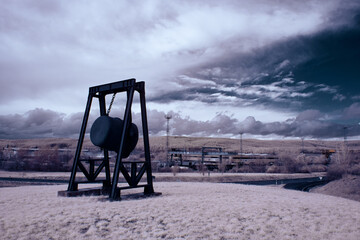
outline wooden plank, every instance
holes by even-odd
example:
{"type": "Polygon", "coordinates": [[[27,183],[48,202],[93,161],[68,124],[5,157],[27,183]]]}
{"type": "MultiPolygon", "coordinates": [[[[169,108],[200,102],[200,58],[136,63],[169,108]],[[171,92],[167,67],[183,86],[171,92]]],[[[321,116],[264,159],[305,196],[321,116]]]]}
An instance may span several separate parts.
{"type": "Polygon", "coordinates": [[[84,189],[80,189],[77,191],[58,191],[58,196],[65,197],[70,197],[87,196],[92,196],[107,195],[109,194],[109,190],[105,189],[101,188],[94,188],[88,189],[90,188],[84,189]]]}

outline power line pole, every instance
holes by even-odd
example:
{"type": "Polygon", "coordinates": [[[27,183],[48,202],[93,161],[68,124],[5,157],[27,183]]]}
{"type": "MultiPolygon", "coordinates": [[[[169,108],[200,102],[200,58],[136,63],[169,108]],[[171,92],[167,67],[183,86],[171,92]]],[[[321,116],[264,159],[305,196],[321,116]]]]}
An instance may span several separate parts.
{"type": "Polygon", "coordinates": [[[240,134],[240,160],[242,158],[243,148],[242,138],[243,132],[238,133],[240,134]]]}
{"type": "Polygon", "coordinates": [[[243,148],[242,139],[243,132],[241,132],[243,131],[239,132],[240,136],[240,154],[239,152],[240,158],[238,162],[236,160],[236,172],[238,172],[240,165],[242,161],[243,148]]]}
{"type": "Polygon", "coordinates": [[[348,127],[344,126],[343,128],[344,132],[344,144],[346,147],[347,143],[347,131],[348,127]]]}
{"type": "Polygon", "coordinates": [[[304,153],[304,137],[301,138],[302,142],[302,153],[304,153]]]}
{"type": "Polygon", "coordinates": [[[169,135],[170,129],[169,122],[172,117],[172,115],[168,113],[168,114],[165,115],[165,119],[167,120],[166,137],[166,165],[169,166],[169,135]]]}

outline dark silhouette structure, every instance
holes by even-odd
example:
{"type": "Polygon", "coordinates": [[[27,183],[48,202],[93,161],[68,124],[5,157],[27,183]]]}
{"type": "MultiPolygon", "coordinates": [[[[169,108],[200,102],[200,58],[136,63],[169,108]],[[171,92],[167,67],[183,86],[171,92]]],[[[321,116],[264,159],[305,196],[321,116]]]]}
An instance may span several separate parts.
{"type": "Polygon", "coordinates": [[[127,80],[101,85],[89,88],[89,93],[86,107],[76,151],[70,179],[67,191],[59,191],[58,196],[73,196],[95,194],[109,194],[110,200],[119,200],[121,190],[126,189],[144,187],[144,195],[150,195],[155,194],[153,188],[151,164],[145,97],[145,82],[138,82],[134,79],[127,80]],[[92,142],[103,149],[103,158],[87,159],[81,159],[81,152],[87,125],[91,106],[93,98],[99,99],[100,112],[100,116],[94,123],[91,129],[90,136],[92,142]],[[135,91],[140,94],[140,101],[142,124],[144,147],[144,161],[124,161],[135,147],[138,140],[138,130],[135,124],[132,123],[131,112],[131,108],[135,91]],[[123,119],[108,117],[116,93],[122,92],[127,93],[127,101],[123,119]],[[111,180],[109,161],[109,150],[117,152],[117,155],[113,175],[111,180]],[[79,189],[77,185],[88,183],[98,183],[102,183],[102,188],[90,189],[79,189]],[[119,175],[121,173],[129,186],[118,187],[119,175]],[[112,93],[113,95],[108,111],[106,111],[105,96],[112,93]],[[77,181],[76,176],[79,169],[84,175],[87,181],[77,181]],[[99,173],[105,170],[105,179],[98,180],[99,173]],[[146,183],[138,184],[146,172],[146,183]],[[130,174],[127,167],[124,164],[130,165],[130,174]],[[100,164],[95,165],[95,162],[100,162],[100,164]]]}

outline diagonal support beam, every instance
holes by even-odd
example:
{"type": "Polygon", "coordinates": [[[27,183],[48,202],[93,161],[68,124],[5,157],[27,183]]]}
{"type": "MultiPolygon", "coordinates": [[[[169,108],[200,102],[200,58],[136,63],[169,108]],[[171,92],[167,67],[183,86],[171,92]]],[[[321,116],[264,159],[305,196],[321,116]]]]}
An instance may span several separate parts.
{"type": "Polygon", "coordinates": [[[106,165],[107,163],[104,161],[106,160],[102,161],[100,165],[98,167],[94,174],[94,178],[96,179],[102,170],[106,165]]]}
{"type": "Polygon", "coordinates": [[[76,173],[78,165],[80,162],[80,156],[84,138],[87,124],[88,122],[89,115],[92,102],[93,94],[89,93],[86,107],[80,132],[79,138],[75,155],[74,160],[73,166],[72,170],[68,187],[68,191],[72,191],[72,190],[76,189],[75,182],[76,173]]]}
{"type": "Polygon", "coordinates": [[[89,172],[88,172],[83,164],[79,161],[78,164],[78,166],[82,172],[83,172],[85,176],[89,181],[93,181],[94,179],[90,176],[89,172]]]}
{"type": "Polygon", "coordinates": [[[134,87],[132,87],[126,92],[128,93],[128,97],[125,111],[124,116],[124,126],[122,131],[120,145],[118,153],[114,171],[112,184],[112,188],[110,196],[111,199],[116,199],[117,197],[117,187],[119,175],[120,166],[122,166],[122,154],[124,147],[125,143],[125,139],[128,129],[130,125],[131,113],[131,107],[133,99],[134,93],[134,87]]]}

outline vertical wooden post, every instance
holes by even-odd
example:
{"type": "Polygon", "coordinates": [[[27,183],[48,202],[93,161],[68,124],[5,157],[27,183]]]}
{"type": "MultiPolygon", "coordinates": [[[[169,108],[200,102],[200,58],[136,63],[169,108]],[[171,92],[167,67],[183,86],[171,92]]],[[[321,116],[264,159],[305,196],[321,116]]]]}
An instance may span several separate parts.
{"type": "Polygon", "coordinates": [[[68,191],[76,191],[77,189],[77,184],[74,184],[75,180],[77,167],[78,165],[82,147],[86,129],[87,124],[90,112],[91,105],[93,96],[93,94],[89,92],[89,93],[86,107],[80,132],[79,138],[75,155],[74,160],[73,166],[69,183],[68,187],[68,191]]]}
{"type": "MultiPolygon", "coordinates": [[[[104,183],[103,184],[103,188],[107,188],[110,187],[111,183],[110,171],[109,158],[109,154],[107,149],[103,149],[104,158],[105,172],[106,178],[104,183]]],[[[105,94],[101,93],[99,93],[99,100],[100,116],[102,116],[106,115],[106,107],[105,94]]]]}
{"type": "Polygon", "coordinates": [[[150,194],[154,193],[152,177],[151,162],[150,150],[149,141],[148,129],[147,120],[146,104],[145,95],[145,83],[141,81],[140,92],[139,90],[140,96],[141,114],[142,118],[143,138],[144,144],[145,158],[145,162],[147,177],[147,182],[148,186],[144,188],[144,193],[146,194],[150,194]]]}
{"type": "Polygon", "coordinates": [[[131,115],[130,117],[131,111],[131,107],[133,99],[134,91],[134,87],[130,87],[128,91],[128,97],[125,111],[124,116],[124,126],[122,131],[120,145],[116,161],[115,166],[112,183],[112,187],[110,197],[110,199],[115,199],[119,198],[117,186],[118,182],[120,168],[122,165],[122,154],[124,147],[126,134],[128,129],[130,125],[130,121],[131,115]]]}

